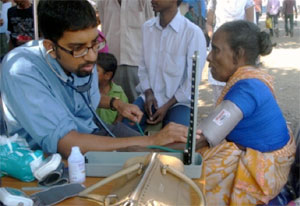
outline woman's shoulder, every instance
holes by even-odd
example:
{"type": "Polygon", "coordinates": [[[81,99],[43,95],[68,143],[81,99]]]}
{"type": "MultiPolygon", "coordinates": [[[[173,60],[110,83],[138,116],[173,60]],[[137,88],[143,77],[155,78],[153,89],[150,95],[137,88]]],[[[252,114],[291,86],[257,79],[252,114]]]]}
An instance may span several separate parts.
{"type": "Polygon", "coordinates": [[[268,94],[266,93],[270,93],[271,95],[271,91],[267,85],[262,81],[258,79],[252,78],[248,79],[244,79],[240,80],[233,85],[229,91],[233,92],[236,91],[241,91],[246,92],[250,94],[254,95],[259,93],[260,95],[263,93],[268,94]]]}

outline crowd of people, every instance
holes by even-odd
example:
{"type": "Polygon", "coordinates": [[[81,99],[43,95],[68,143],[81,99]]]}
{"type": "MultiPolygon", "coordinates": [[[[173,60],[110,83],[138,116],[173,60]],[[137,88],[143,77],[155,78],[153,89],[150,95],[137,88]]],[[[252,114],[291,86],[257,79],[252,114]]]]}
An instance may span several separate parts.
{"type": "MultiPolygon", "coordinates": [[[[272,53],[271,35],[276,31],[275,27],[267,33],[258,29],[256,16],[262,13],[261,1],[245,0],[212,0],[208,2],[199,0],[99,0],[93,7],[88,0],[64,1],[40,0],[37,9],[40,36],[40,40],[33,41],[33,28],[32,5],[29,0],[15,0],[16,5],[7,10],[8,30],[10,34],[10,52],[6,54],[2,61],[0,85],[2,110],[8,136],[16,134],[25,139],[31,149],[42,149],[46,154],[59,153],[65,158],[69,156],[72,146],[79,146],[83,154],[89,151],[110,151],[127,148],[131,146],[147,147],[153,145],[169,145],[173,143],[186,143],[189,129],[192,82],[192,58],[195,52],[199,53],[198,66],[200,80],[205,61],[209,61],[211,85],[215,85],[213,98],[217,107],[206,117],[207,125],[197,130],[196,135],[202,146],[196,151],[202,154],[204,167],[202,174],[206,181],[205,192],[208,205],[251,205],[266,204],[278,194],[287,181],[290,168],[294,161],[296,148],[293,136],[276,101],[272,83],[272,78],[257,66],[258,57],[272,53]],[[146,126],[162,123],[162,129],[149,136],[143,136],[146,126]],[[179,8],[182,2],[189,4],[187,13],[182,15],[179,8]],[[226,125],[226,130],[221,130],[221,135],[215,136],[222,125],[226,125]]],[[[282,9],[287,19],[294,20],[289,11],[294,8],[294,0],[284,0],[282,9]]],[[[277,0],[268,0],[267,13],[276,23],[277,7],[270,5],[277,0]]],[[[293,35],[293,28],[291,24],[286,30],[288,34],[293,35]]]]}

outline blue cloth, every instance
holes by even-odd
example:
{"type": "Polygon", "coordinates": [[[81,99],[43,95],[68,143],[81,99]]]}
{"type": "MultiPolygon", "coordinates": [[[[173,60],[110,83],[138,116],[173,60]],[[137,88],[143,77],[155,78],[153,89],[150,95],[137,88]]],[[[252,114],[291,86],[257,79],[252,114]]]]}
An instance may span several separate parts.
{"type": "Polygon", "coordinates": [[[200,16],[200,12],[198,4],[199,2],[201,6],[201,16],[206,19],[207,11],[206,4],[205,0],[183,0],[183,2],[187,3],[191,6],[193,6],[195,12],[198,17],[200,16]]]}
{"type": "Polygon", "coordinates": [[[241,110],[243,114],[243,118],[227,137],[227,140],[237,143],[245,147],[248,147],[263,152],[273,151],[282,148],[289,140],[289,134],[285,120],[279,107],[269,88],[261,81],[257,79],[246,79],[238,81],[229,91],[223,99],[229,100],[236,104],[241,110]]]}
{"type": "MultiPolygon", "coordinates": [[[[184,105],[177,105],[170,108],[169,109],[166,114],[164,119],[163,120],[163,127],[169,123],[169,122],[173,122],[187,126],[189,126],[190,114],[190,108],[184,105]]],[[[138,97],[134,102],[133,104],[137,105],[144,114],[141,121],[140,120],[140,125],[143,131],[145,131],[147,124],[146,120],[147,120],[148,117],[146,113],[144,105],[145,103],[142,97],[138,97]]],[[[123,123],[124,123],[129,127],[137,131],[139,131],[137,126],[135,125],[130,124],[130,121],[127,119],[123,119],[123,123]]],[[[155,110],[153,107],[153,112],[154,114],[155,110]]]]}
{"type": "MultiPolygon", "coordinates": [[[[7,124],[7,128],[10,135],[17,133],[17,134],[26,139],[32,149],[41,148],[45,152],[52,153],[56,153],[59,140],[72,130],[75,130],[81,133],[92,133],[97,127],[93,120],[93,116],[80,94],[75,91],[60,80],[50,68],[45,59],[46,55],[45,49],[41,41],[33,41],[28,43],[24,46],[18,47],[10,52],[3,60],[0,84],[0,88],[3,102],[5,106],[4,116],[7,124]]],[[[60,74],[62,78],[72,82],[75,86],[84,84],[88,81],[89,77],[84,77],[80,78],[75,75],[67,76],[57,61],[47,54],[50,63],[56,72],[60,74]]],[[[94,73],[90,92],[91,102],[92,106],[96,109],[100,100],[100,93],[98,87],[98,78],[96,65],[93,70],[94,73]]]]}

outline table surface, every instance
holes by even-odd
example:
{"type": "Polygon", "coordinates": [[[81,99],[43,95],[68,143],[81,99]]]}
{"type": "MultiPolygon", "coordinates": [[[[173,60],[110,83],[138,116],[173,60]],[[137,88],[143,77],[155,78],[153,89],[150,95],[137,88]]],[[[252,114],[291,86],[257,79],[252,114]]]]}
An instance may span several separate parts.
{"type": "MultiPolygon", "coordinates": [[[[1,187],[10,187],[18,189],[22,189],[24,187],[37,187],[37,181],[29,182],[22,182],[14,178],[8,177],[3,177],[1,178],[2,184],[1,182],[1,187]]],[[[56,205],[63,206],[77,206],[81,205],[88,206],[99,206],[99,203],[87,200],[87,199],[77,197],[73,197],[63,201],[56,205]]],[[[108,193],[112,188],[112,184],[108,184],[100,188],[96,189],[91,193],[97,194],[101,194],[108,193]]],[[[96,177],[87,177],[85,182],[83,184],[87,187],[88,187],[96,183],[102,179],[104,178],[96,177]]],[[[204,181],[201,179],[193,179],[196,184],[203,190],[204,186],[204,181]]],[[[197,202],[197,198],[196,194],[193,193],[191,194],[192,202],[197,202]]],[[[29,195],[38,192],[36,191],[24,191],[25,193],[29,195]]]]}

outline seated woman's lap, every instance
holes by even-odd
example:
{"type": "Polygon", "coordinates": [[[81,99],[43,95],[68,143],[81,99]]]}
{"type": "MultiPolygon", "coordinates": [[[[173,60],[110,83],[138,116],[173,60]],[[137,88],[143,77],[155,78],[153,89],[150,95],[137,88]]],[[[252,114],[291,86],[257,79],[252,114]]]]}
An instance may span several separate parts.
{"type": "MultiPolygon", "coordinates": [[[[171,107],[167,112],[163,120],[163,126],[167,125],[169,122],[173,122],[187,126],[189,125],[190,115],[190,109],[188,106],[180,105],[176,105],[178,106],[171,107]]],[[[146,128],[147,124],[146,119],[147,121],[148,116],[146,113],[144,106],[144,102],[145,103],[142,97],[138,97],[133,103],[133,104],[137,105],[144,114],[141,121],[140,120],[140,125],[143,130],[143,132],[146,128]]],[[[127,119],[123,119],[123,123],[124,123],[128,126],[136,130],[137,131],[139,131],[137,126],[135,124],[133,125],[129,123],[131,122],[127,119]]],[[[154,114],[155,111],[154,106],[152,110],[154,114]]]]}

